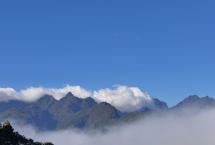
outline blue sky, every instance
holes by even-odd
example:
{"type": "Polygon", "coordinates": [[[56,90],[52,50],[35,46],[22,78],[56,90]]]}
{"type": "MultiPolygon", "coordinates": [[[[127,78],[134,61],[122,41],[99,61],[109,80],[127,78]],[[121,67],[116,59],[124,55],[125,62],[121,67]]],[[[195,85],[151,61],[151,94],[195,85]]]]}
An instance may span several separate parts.
{"type": "Polygon", "coordinates": [[[170,104],[174,104],[186,96],[192,94],[206,95],[215,96],[214,85],[215,87],[215,16],[215,2],[203,0],[135,0],[27,0],[0,0],[0,87],[12,87],[19,89],[34,86],[60,87],[66,84],[79,85],[89,89],[95,89],[107,87],[117,84],[121,84],[131,86],[137,86],[147,91],[153,96],[166,101],[170,104]]]}

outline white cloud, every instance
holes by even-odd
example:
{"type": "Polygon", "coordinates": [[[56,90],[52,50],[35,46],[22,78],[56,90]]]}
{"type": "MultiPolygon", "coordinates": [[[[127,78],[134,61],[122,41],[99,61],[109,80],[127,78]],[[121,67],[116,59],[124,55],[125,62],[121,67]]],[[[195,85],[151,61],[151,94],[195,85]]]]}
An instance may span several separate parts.
{"type": "Polygon", "coordinates": [[[35,101],[44,95],[49,94],[47,95],[52,95],[54,98],[58,100],[64,97],[68,92],[72,92],[75,96],[82,98],[85,98],[91,96],[91,93],[88,91],[84,89],[79,86],[72,86],[68,85],[62,88],[53,88],[35,87],[29,87],[29,88],[18,91],[12,88],[0,88],[0,101],[14,100],[18,100],[30,102],[35,101]]]}
{"type": "Polygon", "coordinates": [[[13,99],[18,99],[18,95],[16,91],[17,90],[15,90],[12,88],[0,88],[0,101],[5,101],[13,99]]]}
{"type": "Polygon", "coordinates": [[[119,86],[92,91],[87,90],[79,86],[72,86],[68,85],[62,88],[56,88],[34,87],[29,87],[29,88],[18,91],[12,88],[0,88],[0,101],[5,101],[14,99],[16,100],[20,100],[30,102],[35,101],[41,97],[46,94],[51,95],[56,99],[58,100],[64,97],[68,92],[72,92],[75,96],[82,98],[90,97],[94,98],[97,102],[106,102],[111,104],[121,111],[125,111],[128,112],[133,111],[139,109],[145,105],[146,104],[151,103],[152,100],[150,96],[145,92],[141,90],[137,87],[119,86]]]}
{"type": "Polygon", "coordinates": [[[98,102],[106,102],[111,104],[120,110],[125,112],[134,111],[140,109],[145,104],[151,103],[152,99],[151,98],[147,93],[142,91],[138,88],[136,87],[118,86],[116,87],[111,89],[109,88],[103,89],[96,91],[94,91],[93,96],[98,102]]]}
{"type": "Polygon", "coordinates": [[[79,86],[72,86],[68,85],[62,88],[52,88],[36,87],[32,87],[28,88],[25,90],[21,90],[20,92],[25,98],[29,97],[29,99],[33,99],[33,100],[37,99],[46,94],[51,95],[56,99],[58,100],[64,97],[67,93],[71,92],[76,96],[81,98],[85,98],[91,96],[91,93],[83,88],[82,88],[79,86]]]}

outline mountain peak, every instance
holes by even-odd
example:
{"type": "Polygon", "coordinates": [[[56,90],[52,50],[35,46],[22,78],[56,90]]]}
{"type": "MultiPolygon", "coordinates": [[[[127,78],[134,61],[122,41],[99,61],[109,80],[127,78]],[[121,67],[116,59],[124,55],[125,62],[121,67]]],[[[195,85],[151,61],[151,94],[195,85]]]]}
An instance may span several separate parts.
{"type": "Polygon", "coordinates": [[[165,102],[160,100],[156,98],[155,99],[154,97],[153,102],[155,109],[159,110],[163,110],[168,109],[168,106],[166,102],[165,104],[165,102]]]}
{"type": "Polygon", "coordinates": [[[202,99],[197,95],[191,95],[186,98],[184,99],[189,100],[197,100],[202,99]]]}
{"type": "Polygon", "coordinates": [[[45,95],[41,97],[37,102],[33,103],[33,107],[35,105],[38,107],[43,109],[44,110],[45,110],[51,107],[52,105],[57,103],[57,101],[53,96],[49,95],[45,95]]]}
{"type": "Polygon", "coordinates": [[[214,99],[209,97],[209,96],[204,97],[200,97],[196,95],[191,95],[193,96],[189,96],[172,108],[178,108],[193,107],[203,108],[208,107],[215,107],[215,101],[214,99]]]}
{"type": "Polygon", "coordinates": [[[68,92],[65,96],[74,96],[72,92],[68,92]]]}
{"type": "Polygon", "coordinates": [[[68,93],[64,96],[64,97],[59,100],[62,101],[70,101],[76,99],[74,100],[78,100],[81,99],[75,96],[70,92],[68,93]]]}
{"type": "Polygon", "coordinates": [[[93,98],[89,97],[85,98],[84,101],[90,106],[94,106],[92,105],[98,104],[96,102],[93,98]]]}
{"type": "Polygon", "coordinates": [[[61,101],[65,101],[76,100],[80,100],[82,99],[75,96],[74,95],[73,93],[69,92],[64,96],[64,97],[59,100],[61,101]]]}
{"type": "Polygon", "coordinates": [[[43,101],[56,101],[56,99],[52,96],[47,94],[43,96],[38,100],[38,102],[43,101]]]}

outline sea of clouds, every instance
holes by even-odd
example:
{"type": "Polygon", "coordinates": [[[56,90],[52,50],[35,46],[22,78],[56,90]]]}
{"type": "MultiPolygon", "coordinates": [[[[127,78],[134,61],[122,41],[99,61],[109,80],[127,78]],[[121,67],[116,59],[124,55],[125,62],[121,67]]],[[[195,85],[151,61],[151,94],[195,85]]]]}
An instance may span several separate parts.
{"type": "MultiPolygon", "coordinates": [[[[173,111],[158,115],[154,115],[126,125],[116,126],[109,128],[107,132],[95,131],[91,132],[79,131],[71,129],[58,131],[43,132],[39,132],[30,126],[25,126],[15,125],[15,130],[28,137],[38,141],[50,141],[57,145],[215,145],[215,124],[214,126],[215,118],[215,109],[199,110],[192,111],[188,110],[185,110],[179,114],[173,111]]],[[[85,98],[90,96],[98,102],[107,102],[113,105],[123,111],[132,111],[140,108],[145,104],[149,103],[153,100],[146,92],[137,87],[119,86],[91,91],[78,86],[72,86],[68,85],[62,88],[54,88],[32,87],[18,91],[12,88],[0,88],[0,101],[19,100],[30,102],[35,101],[45,94],[51,95],[58,100],[65,96],[68,92],[72,92],[76,97],[85,98]]]]}
{"type": "Polygon", "coordinates": [[[59,88],[55,88],[35,87],[31,87],[21,90],[18,91],[13,88],[0,88],[0,101],[17,100],[19,100],[29,102],[35,101],[37,100],[44,95],[49,94],[47,95],[51,95],[57,100],[58,100],[62,98],[69,92],[73,93],[76,96],[80,98],[92,97],[93,98],[99,103],[100,102],[106,102],[111,104],[117,108],[119,110],[125,112],[129,112],[137,110],[144,106],[146,104],[152,103],[152,99],[148,93],[144,91],[137,87],[131,87],[120,85],[110,88],[106,88],[97,90],[93,90],[93,91],[85,89],[79,86],[75,86],[67,85],[65,87],[59,88]]]}
{"type": "Polygon", "coordinates": [[[174,112],[168,113],[164,115],[154,116],[149,117],[127,125],[116,126],[109,129],[109,131],[104,133],[99,131],[95,132],[89,132],[70,130],[57,131],[47,132],[39,132],[35,131],[32,127],[28,126],[21,127],[17,126],[15,128],[21,133],[36,140],[41,141],[50,141],[57,145],[215,145],[215,124],[214,126],[215,119],[215,109],[209,109],[202,111],[197,111],[200,113],[195,113],[193,114],[189,112],[187,113],[178,115],[178,114],[174,112]]]}

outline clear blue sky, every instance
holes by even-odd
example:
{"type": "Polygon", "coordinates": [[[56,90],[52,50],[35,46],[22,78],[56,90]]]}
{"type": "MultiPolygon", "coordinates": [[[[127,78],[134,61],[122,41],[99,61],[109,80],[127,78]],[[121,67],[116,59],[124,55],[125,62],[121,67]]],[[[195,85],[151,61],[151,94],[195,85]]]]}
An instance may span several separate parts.
{"type": "Polygon", "coordinates": [[[168,102],[169,104],[173,104],[190,94],[194,94],[215,96],[215,2],[204,0],[91,0],[0,0],[0,87],[13,87],[17,89],[21,89],[30,86],[62,87],[64,84],[79,85],[89,89],[96,89],[106,87],[110,87],[116,84],[121,84],[131,86],[137,86],[149,92],[152,96],[157,97],[168,102]]]}

